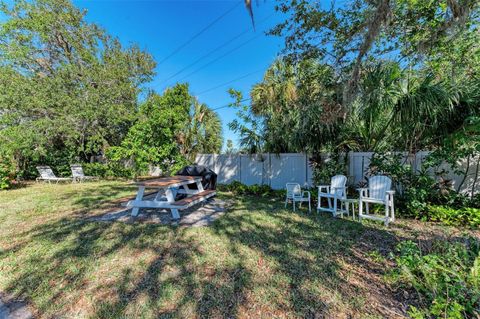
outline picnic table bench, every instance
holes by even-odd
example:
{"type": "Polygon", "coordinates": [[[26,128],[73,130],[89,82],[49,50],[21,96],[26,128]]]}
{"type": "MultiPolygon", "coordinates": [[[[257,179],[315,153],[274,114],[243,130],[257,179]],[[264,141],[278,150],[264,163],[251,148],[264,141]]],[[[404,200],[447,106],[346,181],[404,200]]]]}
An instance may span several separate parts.
{"type": "Polygon", "coordinates": [[[128,202],[126,206],[132,208],[132,216],[137,216],[141,208],[159,208],[170,209],[174,219],[180,219],[179,211],[190,207],[196,204],[206,200],[217,193],[213,190],[204,190],[201,182],[203,177],[197,176],[174,176],[152,179],[135,183],[138,187],[136,198],[128,202]],[[145,189],[158,189],[156,196],[152,199],[144,199],[145,189]],[[188,197],[175,201],[177,194],[184,194],[188,197]],[[188,187],[190,185],[196,185],[196,189],[188,187]]]}

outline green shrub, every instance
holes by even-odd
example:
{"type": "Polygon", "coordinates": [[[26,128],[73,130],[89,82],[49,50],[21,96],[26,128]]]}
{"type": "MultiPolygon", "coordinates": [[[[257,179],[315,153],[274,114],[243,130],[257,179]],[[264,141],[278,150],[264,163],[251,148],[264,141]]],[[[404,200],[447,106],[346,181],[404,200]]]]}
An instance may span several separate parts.
{"type": "Polygon", "coordinates": [[[237,181],[231,183],[226,185],[219,185],[219,190],[232,192],[237,195],[250,195],[261,196],[265,197],[274,195],[278,193],[278,191],[273,190],[270,186],[266,185],[260,185],[256,184],[249,186],[237,181]]]}
{"type": "Polygon", "coordinates": [[[400,154],[377,154],[372,158],[369,169],[369,175],[382,174],[390,176],[395,184],[401,191],[395,195],[395,203],[401,215],[416,218],[423,220],[441,221],[451,225],[467,225],[475,227],[478,226],[478,209],[474,208],[480,208],[480,194],[472,198],[460,193],[454,191],[448,181],[441,179],[437,181],[425,171],[414,172],[411,166],[407,164],[402,163],[400,154]]]}
{"type": "Polygon", "coordinates": [[[115,162],[111,162],[107,164],[97,163],[88,163],[82,164],[85,174],[90,176],[107,177],[130,178],[134,177],[134,172],[132,168],[127,168],[123,165],[119,163],[115,162]]]}
{"type": "Polygon", "coordinates": [[[417,295],[419,307],[410,307],[409,313],[412,318],[478,318],[480,314],[480,240],[471,238],[463,243],[443,241],[436,241],[429,245],[424,245],[430,249],[427,251],[420,249],[419,245],[411,241],[404,241],[397,246],[396,267],[389,276],[395,286],[405,289],[414,289],[417,295]]]}
{"type": "Polygon", "coordinates": [[[441,222],[447,225],[456,226],[468,226],[474,228],[480,227],[480,209],[476,208],[468,207],[463,207],[458,209],[450,207],[442,206],[437,206],[429,205],[426,213],[422,215],[422,220],[426,220],[438,222],[441,222]]]}
{"type": "Polygon", "coordinates": [[[314,185],[329,185],[332,177],[339,174],[347,175],[346,162],[339,153],[334,153],[329,158],[323,159],[319,156],[316,158],[311,158],[310,163],[313,170],[313,174],[312,178],[314,185]]]}
{"type": "Polygon", "coordinates": [[[15,175],[15,168],[13,164],[9,160],[0,158],[0,190],[3,189],[7,189],[11,187],[14,181],[15,175]]]}

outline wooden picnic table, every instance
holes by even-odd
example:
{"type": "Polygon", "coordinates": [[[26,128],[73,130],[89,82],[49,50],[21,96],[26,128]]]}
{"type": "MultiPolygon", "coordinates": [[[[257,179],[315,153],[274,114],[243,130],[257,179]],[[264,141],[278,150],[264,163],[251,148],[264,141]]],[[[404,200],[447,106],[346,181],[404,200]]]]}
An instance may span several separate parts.
{"type": "Polygon", "coordinates": [[[170,209],[174,219],[179,219],[180,216],[178,211],[190,207],[195,204],[206,200],[217,193],[213,190],[204,190],[202,183],[202,177],[198,176],[180,176],[175,176],[151,179],[135,183],[138,187],[137,194],[135,200],[127,202],[127,207],[132,207],[132,216],[137,216],[141,208],[159,208],[170,209]],[[152,199],[143,199],[145,189],[153,189],[158,189],[156,196],[152,199]],[[187,197],[177,201],[175,199],[177,194],[185,194],[187,197]],[[189,185],[196,185],[196,189],[189,188],[189,185]]]}

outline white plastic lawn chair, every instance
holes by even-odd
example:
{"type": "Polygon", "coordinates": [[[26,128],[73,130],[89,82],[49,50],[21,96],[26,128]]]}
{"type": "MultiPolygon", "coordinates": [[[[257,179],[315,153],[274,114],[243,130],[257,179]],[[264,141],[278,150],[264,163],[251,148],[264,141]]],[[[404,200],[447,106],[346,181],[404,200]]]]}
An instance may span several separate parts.
{"type": "Polygon", "coordinates": [[[80,182],[90,180],[95,180],[99,178],[92,176],[85,176],[83,169],[83,167],[79,164],[73,164],[72,166],[71,164],[71,169],[72,173],[73,181],[77,181],[80,182]]]}
{"type": "Polygon", "coordinates": [[[318,186],[318,200],[317,211],[324,211],[331,212],[334,217],[341,214],[338,209],[338,201],[345,200],[346,198],[346,187],[347,177],[343,175],[336,175],[331,178],[331,184],[318,186]],[[327,198],[328,207],[322,206],[322,198],[327,198]]]}
{"type": "Polygon", "coordinates": [[[286,208],[289,201],[292,201],[293,205],[293,211],[295,211],[295,204],[296,202],[300,202],[299,207],[301,207],[302,202],[308,202],[309,208],[309,212],[311,212],[311,195],[309,191],[302,191],[301,188],[300,184],[296,183],[287,183],[286,186],[286,191],[285,208],[286,208]]]}
{"type": "Polygon", "coordinates": [[[370,178],[368,182],[368,188],[363,188],[359,189],[360,196],[359,199],[359,220],[363,218],[383,221],[387,225],[391,222],[395,222],[394,205],[394,201],[393,196],[395,192],[391,190],[392,180],[386,176],[378,175],[370,178]],[[380,204],[385,206],[385,216],[376,216],[369,213],[369,203],[376,204],[380,204]],[[365,213],[363,208],[365,204],[365,213]]]}
{"type": "Polygon", "coordinates": [[[73,179],[69,178],[62,178],[56,177],[52,170],[49,166],[37,166],[36,168],[40,175],[40,177],[36,178],[36,181],[46,181],[50,183],[52,182],[52,181],[57,183],[63,181],[70,181],[73,179]]]}

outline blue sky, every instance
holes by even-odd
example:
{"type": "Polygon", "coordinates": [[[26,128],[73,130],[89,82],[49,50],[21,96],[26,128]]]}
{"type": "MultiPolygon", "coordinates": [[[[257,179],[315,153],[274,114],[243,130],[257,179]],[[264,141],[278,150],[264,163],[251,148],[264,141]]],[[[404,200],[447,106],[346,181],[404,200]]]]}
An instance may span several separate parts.
{"type": "MultiPolygon", "coordinates": [[[[280,38],[265,35],[264,31],[281,21],[281,15],[274,10],[275,0],[261,1],[253,7],[257,25],[256,32],[252,27],[250,18],[243,4],[243,0],[207,1],[192,0],[188,1],[169,1],[157,0],[153,1],[123,0],[73,0],[76,6],[87,9],[87,20],[94,22],[106,29],[108,33],[117,37],[126,45],[135,43],[152,54],[156,61],[160,62],[213,21],[231,9],[231,11],[188,45],[157,66],[155,80],[147,86],[160,92],[177,81],[229,52],[234,51],[181,81],[190,83],[191,92],[202,102],[206,103],[212,108],[220,107],[232,102],[226,90],[230,87],[240,90],[248,97],[251,86],[262,79],[263,73],[281,50],[283,43],[280,38]],[[242,32],[243,34],[223,48],[216,51],[195,65],[168,81],[168,78],[242,32]],[[226,86],[215,88],[220,85],[241,77],[245,77],[226,86]]],[[[225,141],[231,138],[236,145],[237,137],[226,125],[235,118],[235,111],[230,108],[223,108],[218,111],[222,121],[225,141]]]]}

